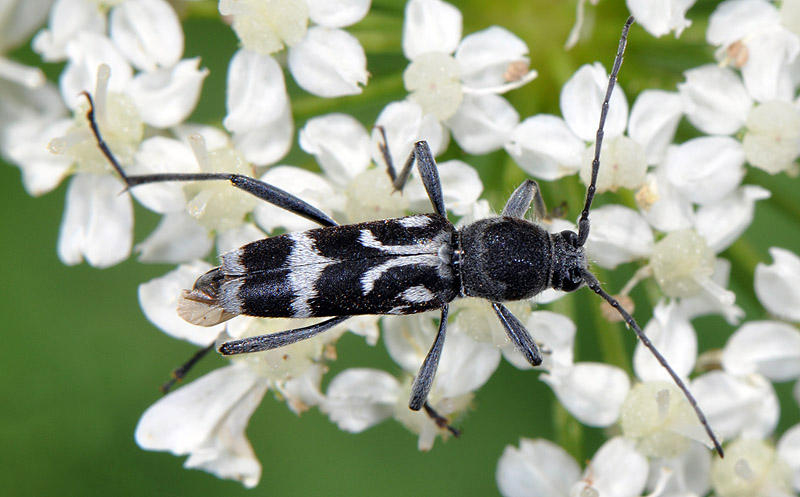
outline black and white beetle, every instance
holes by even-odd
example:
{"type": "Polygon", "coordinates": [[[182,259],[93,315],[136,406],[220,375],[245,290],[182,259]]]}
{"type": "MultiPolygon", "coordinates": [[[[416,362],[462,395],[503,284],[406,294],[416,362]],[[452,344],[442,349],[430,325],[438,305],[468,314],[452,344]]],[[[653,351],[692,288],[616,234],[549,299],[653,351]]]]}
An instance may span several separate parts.
{"type": "Polygon", "coordinates": [[[426,403],[445,341],[449,303],[459,297],[487,298],[513,344],[534,367],[543,361],[537,345],[523,325],[501,302],[531,298],[549,288],[571,292],[585,285],[614,307],[675,381],[691,404],[721,457],[723,450],[691,393],[630,315],[615,299],[605,292],[589,269],[584,248],[590,230],[589,213],[595,193],[603,131],[611,97],[623,56],[632,16],[623,29],[600,115],[590,183],[576,233],[568,230],[553,234],[523,218],[533,203],[535,216],[540,219],[546,213],[537,182],[528,179],[510,196],[499,217],[479,220],[459,230],[447,219],[437,167],[427,142],[418,141],[400,173],[396,174],[384,144],[382,149],[394,188],[401,191],[415,162],[433,208],[433,213],[341,226],[324,213],[291,194],[256,179],[236,174],[160,174],[127,177],[103,140],[96,124],[91,99],[87,116],[100,149],[129,187],[155,182],[228,180],[236,187],[281,208],[321,224],[322,228],[280,235],[256,241],[222,255],[222,264],[198,278],[192,290],[183,290],[177,312],[191,323],[210,327],[238,315],[297,318],[318,317],[331,318],[311,326],[221,343],[218,351],[225,356],[274,349],[315,336],[358,314],[410,314],[439,309],[441,317],[437,336],[414,381],[409,405],[414,411],[424,408],[439,425],[456,431],[426,403]]]}

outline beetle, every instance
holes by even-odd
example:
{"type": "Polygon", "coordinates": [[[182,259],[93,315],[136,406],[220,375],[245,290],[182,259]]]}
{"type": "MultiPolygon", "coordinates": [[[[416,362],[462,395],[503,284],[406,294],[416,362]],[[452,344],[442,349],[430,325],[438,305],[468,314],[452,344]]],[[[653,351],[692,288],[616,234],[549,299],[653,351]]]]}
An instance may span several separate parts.
{"type": "MultiPolygon", "coordinates": [[[[448,220],[435,160],[426,141],[418,141],[399,173],[395,171],[384,140],[381,149],[395,190],[402,190],[415,163],[433,208],[433,213],[340,226],[325,213],[288,192],[249,176],[222,173],[126,175],[105,143],[96,124],[91,97],[87,117],[99,148],[129,188],[155,182],[223,180],[265,201],[320,224],[320,228],[261,239],[222,255],[222,264],[199,277],[191,290],[184,290],[178,304],[178,314],[193,325],[212,326],[239,315],[296,318],[320,317],[329,318],[316,324],[272,334],[226,341],[217,350],[226,356],[274,349],[313,337],[358,314],[411,314],[439,309],[441,315],[437,335],[414,380],[409,405],[412,410],[424,409],[439,426],[457,433],[427,402],[446,336],[449,303],[458,298],[475,297],[488,300],[511,341],[533,367],[543,363],[540,349],[522,323],[504,306],[502,302],[528,299],[549,288],[571,292],[585,285],[612,305],[666,370],[689,401],[720,456],[723,450],[692,394],[628,312],[604,290],[589,269],[584,247],[590,231],[589,214],[595,193],[604,127],[633,16],[624,25],[601,110],[590,181],[576,232],[568,230],[553,234],[523,217],[532,206],[536,218],[545,216],[545,207],[537,182],[527,179],[512,194],[498,217],[478,220],[459,230],[448,220]]],[[[181,376],[209,347],[176,373],[181,376]]]]}

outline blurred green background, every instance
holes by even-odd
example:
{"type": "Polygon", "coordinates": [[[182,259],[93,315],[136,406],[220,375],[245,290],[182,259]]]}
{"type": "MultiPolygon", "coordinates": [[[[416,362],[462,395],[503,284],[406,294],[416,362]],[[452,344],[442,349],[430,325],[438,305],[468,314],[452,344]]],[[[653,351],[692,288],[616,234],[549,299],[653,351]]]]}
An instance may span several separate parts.
{"type": "MultiPolygon", "coordinates": [[[[132,437],[139,415],[160,396],[158,389],[172,369],[195,352],[191,345],[168,338],[143,317],[137,301],[137,285],[171,270],[171,266],[143,265],[131,260],[108,270],[63,266],[55,254],[66,184],[38,199],[24,193],[16,167],[0,166],[2,254],[3,349],[0,422],[0,494],[5,495],[404,495],[496,495],[494,472],[503,449],[523,437],[553,439],[568,448],[580,463],[590,458],[605,436],[600,430],[582,428],[554,402],[554,396],[534,372],[521,372],[505,363],[476,396],[475,409],[462,420],[463,438],[437,444],[429,454],[416,451],[416,436],[390,421],[357,435],[343,433],[315,409],[298,417],[268,394],[252,419],[247,433],[264,469],[259,487],[248,492],[239,484],[181,468],[183,458],[138,449],[132,437]]],[[[608,0],[588,9],[587,33],[575,49],[564,53],[562,46],[574,21],[575,2],[555,0],[453,2],[463,11],[465,35],[497,23],[528,42],[532,67],[539,71],[539,79],[508,96],[523,118],[539,112],[558,113],[558,90],[581,64],[598,60],[609,68],[627,12],[623,2],[608,0]]],[[[400,76],[407,64],[400,51],[403,2],[375,1],[365,21],[349,29],[365,45],[372,79],[362,96],[324,101],[304,94],[288,77],[298,128],[311,116],[337,110],[353,113],[369,126],[385,103],[405,97],[400,76]]],[[[757,261],[770,262],[766,249],[773,245],[798,250],[800,180],[751,171],[744,182],[761,184],[773,191],[773,199],[758,203],[756,220],[743,238],[722,255],[733,260],[735,273],[731,285],[751,320],[765,317],[752,291],[752,272],[757,261]]],[[[643,88],[673,89],[684,70],[713,60],[704,40],[705,21],[717,2],[699,2],[688,14],[696,23],[678,39],[655,39],[635,25],[620,79],[630,103],[643,88]]],[[[230,29],[218,21],[214,1],[192,5],[186,26],[186,57],[200,55],[211,72],[193,120],[218,124],[224,114],[225,68],[238,43],[230,29]]],[[[597,299],[584,290],[559,302],[554,309],[568,313],[578,324],[576,360],[608,361],[628,368],[634,340],[631,332],[599,320],[597,299]]],[[[525,176],[502,151],[478,159],[463,155],[452,145],[445,158],[460,157],[478,168],[495,210],[525,176]]],[[[349,367],[374,367],[397,372],[382,345],[368,347],[356,336],[342,338],[333,372],[349,367]]],[[[578,216],[585,188],[574,178],[542,185],[549,206],[567,201],[568,219],[578,216]]],[[[702,349],[721,346],[734,328],[714,317],[695,321],[702,349]]],[[[800,419],[797,406],[790,398],[791,384],[777,385],[784,407],[779,433],[800,419]]],[[[637,302],[636,315],[644,326],[650,315],[654,287],[645,285],[632,295],[637,302]]],[[[631,264],[617,271],[598,274],[610,290],[617,291],[637,267],[631,264]]],[[[136,241],[140,241],[156,225],[157,217],[142,209],[136,209],[136,241]]],[[[216,355],[202,362],[192,378],[226,363],[216,355]]],[[[284,162],[313,167],[313,161],[296,148],[284,162]]],[[[38,59],[23,47],[14,56],[31,64],[38,59]]],[[[51,80],[57,81],[60,65],[45,67],[51,80]]],[[[691,128],[683,123],[680,139],[691,137],[691,128]]]]}

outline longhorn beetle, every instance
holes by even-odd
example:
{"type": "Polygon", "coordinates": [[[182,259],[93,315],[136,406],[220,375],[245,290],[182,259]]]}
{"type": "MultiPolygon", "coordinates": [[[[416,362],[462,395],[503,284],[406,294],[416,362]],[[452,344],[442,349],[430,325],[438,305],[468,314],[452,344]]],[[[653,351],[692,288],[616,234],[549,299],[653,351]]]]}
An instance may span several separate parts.
{"type": "Polygon", "coordinates": [[[604,126],[633,16],[624,25],[601,110],[589,186],[576,233],[568,230],[553,234],[523,217],[533,204],[535,217],[546,214],[537,182],[527,179],[511,194],[500,216],[477,221],[458,230],[447,218],[437,168],[427,141],[418,141],[398,175],[395,171],[384,141],[381,147],[394,188],[401,191],[415,162],[434,211],[430,213],[342,226],[312,205],[278,188],[251,177],[223,173],[126,175],[102,138],[96,122],[91,98],[87,117],[100,149],[129,188],[155,182],[225,180],[258,198],[320,224],[322,228],[280,235],[256,241],[222,255],[222,264],[199,277],[191,290],[183,290],[177,311],[187,322],[210,327],[238,315],[299,318],[318,317],[331,318],[310,326],[221,343],[218,350],[226,356],[274,349],[313,337],[359,314],[410,314],[440,309],[441,317],[437,335],[413,383],[409,407],[413,410],[424,409],[439,425],[457,433],[427,402],[444,343],[450,302],[461,297],[478,297],[488,300],[512,342],[531,365],[538,366],[543,361],[538,346],[523,325],[501,302],[530,298],[549,288],[571,292],[585,285],[615,308],[686,396],[720,456],[724,452],[692,394],[628,312],[603,289],[589,269],[584,247],[590,231],[589,212],[595,194],[604,126]]]}

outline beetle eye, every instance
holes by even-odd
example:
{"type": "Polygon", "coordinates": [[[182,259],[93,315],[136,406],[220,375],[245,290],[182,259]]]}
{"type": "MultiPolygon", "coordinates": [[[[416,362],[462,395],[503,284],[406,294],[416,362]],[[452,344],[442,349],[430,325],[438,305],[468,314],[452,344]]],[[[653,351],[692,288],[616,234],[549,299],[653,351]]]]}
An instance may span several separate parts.
{"type": "Polygon", "coordinates": [[[563,280],[561,286],[561,290],[568,292],[571,292],[576,290],[582,286],[584,282],[580,270],[576,268],[568,270],[567,277],[563,280]]]}

